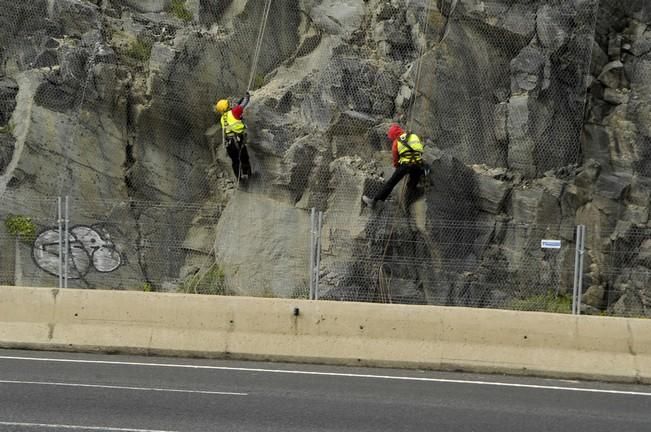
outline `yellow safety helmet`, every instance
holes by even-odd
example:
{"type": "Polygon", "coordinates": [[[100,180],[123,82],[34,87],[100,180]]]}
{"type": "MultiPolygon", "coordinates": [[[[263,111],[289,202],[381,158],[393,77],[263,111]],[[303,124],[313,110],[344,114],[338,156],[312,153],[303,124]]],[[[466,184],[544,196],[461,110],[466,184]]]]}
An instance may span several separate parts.
{"type": "Polygon", "coordinates": [[[224,99],[222,99],[217,102],[214,108],[216,112],[222,114],[228,110],[229,108],[229,104],[228,100],[224,99]]]}

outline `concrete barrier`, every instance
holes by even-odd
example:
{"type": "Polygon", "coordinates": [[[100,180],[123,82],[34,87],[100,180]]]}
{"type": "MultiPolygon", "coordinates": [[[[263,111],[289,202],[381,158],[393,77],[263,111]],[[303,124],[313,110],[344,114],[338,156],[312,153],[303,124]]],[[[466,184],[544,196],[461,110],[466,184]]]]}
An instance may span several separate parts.
{"type": "Polygon", "coordinates": [[[8,287],[0,287],[0,347],[11,348],[116,352],[304,362],[521,374],[554,377],[598,379],[617,381],[651,383],[651,320],[601,317],[444,307],[377,304],[110,291],[8,287]]]}

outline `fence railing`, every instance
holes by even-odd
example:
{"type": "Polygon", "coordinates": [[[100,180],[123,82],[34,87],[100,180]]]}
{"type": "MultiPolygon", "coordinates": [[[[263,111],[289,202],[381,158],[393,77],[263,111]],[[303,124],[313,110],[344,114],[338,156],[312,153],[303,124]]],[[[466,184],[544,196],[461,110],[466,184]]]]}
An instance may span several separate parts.
{"type": "MultiPolygon", "coordinates": [[[[48,210],[40,220],[5,220],[1,276],[3,285],[46,286],[260,296],[332,300],[454,306],[573,313],[595,313],[646,316],[646,308],[629,307],[632,299],[651,277],[645,262],[651,231],[635,231],[626,239],[635,245],[613,240],[606,251],[610,261],[596,276],[594,263],[585,264],[590,233],[586,226],[537,226],[508,220],[493,222],[432,220],[386,211],[364,211],[359,215],[312,209],[267,210],[264,214],[246,214],[246,199],[238,201],[240,220],[223,228],[219,221],[233,217],[222,207],[162,206],[154,210],[172,214],[185,211],[196,213],[191,225],[176,225],[171,215],[168,225],[147,226],[142,216],[133,225],[91,221],[84,206],[98,205],[60,196],[51,203],[39,205],[48,210]],[[601,308],[593,302],[598,279],[605,288],[601,308]]],[[[107,205],[119,214],[127,208],[137,212],[138,203],[116,202],[107,205]]]]}

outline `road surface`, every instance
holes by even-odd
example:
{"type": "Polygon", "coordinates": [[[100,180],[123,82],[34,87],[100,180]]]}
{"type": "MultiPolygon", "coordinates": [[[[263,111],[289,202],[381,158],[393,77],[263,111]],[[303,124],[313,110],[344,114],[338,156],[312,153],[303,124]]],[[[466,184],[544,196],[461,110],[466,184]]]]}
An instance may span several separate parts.
{"type": "Polygon", "coordinates": [[[361,431],[376,432],[389,431],[520,432],[549,431],[598,432],[651,431],[651,386],[537,379],[516,377],[407,370],[338,367],[271,363],[6,350],[0,350],[0,431],[14,432],[127,431],[151,432],[266,431],[361,431]]]}

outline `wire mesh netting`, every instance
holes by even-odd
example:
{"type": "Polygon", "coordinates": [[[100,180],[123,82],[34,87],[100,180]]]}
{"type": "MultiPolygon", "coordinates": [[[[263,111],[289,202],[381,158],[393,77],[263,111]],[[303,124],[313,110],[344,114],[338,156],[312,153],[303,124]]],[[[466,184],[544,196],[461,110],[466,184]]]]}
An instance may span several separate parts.
{"type": "Polygon", "coordinates": [[[320,290],[322,299],[498,308],[570,312],[570,298],[559,294],[571,291],[574,268],[574,249],[569,241],[562,241],[559,249],[541,249],[541,241],[553,238],[572,239],[575,227],[517,225],[508,221],[481,224],[439,220],[411,219],[388,212],[356,228],[361,232],[354,236],[345,228],[351,228],[340,215],[328,213],[326,217],[322,257],[320,290]]]}
{"type": "Polygon", "coordinates": [[[649,259],[651,252],[651,230],[647,228],[639,228],[630,223],[618,230],[624,234],[611,237],[609,242],[604,247],[607,253],[607,261],[603,266],[605,270],[601,272],[594,271],[598,266],[593,264],[586,277],[590,286],[586,295],[593,297],[597,301],[602,301],[605,303],[592,305],[596,310],[608,309],[619,315],[630,315],[638,317],[648,317],[649,294],[646,288],[651,284],[651,272],[649,266],[649,259]],[[605,291],[604,296],[600,296],[601,289],[605,291]]]}
{"type": "MultiPolygon", "coordinates": [[[[1,178],[2,216],[30,227],[34,234],[17,236],[17,228],[5,229],[1,259],[4,284],[56,286],[63,271],[70,287],[308,298],[314,269],[312,208],[322,212],[319,297],[331,299],[565,311],[574,271],[574,231],[582,197],[576,179],[588,172],[579,137],[582,131],[599,1],[502,1],[478,5],[450,0],[354,1],[249,0],[235,2],[100,0],[94,2],[37,0],[30,2],[1,1],[2,69],[0,73],[1,178]],[[415,187],[399,186],[373,210],[362,205],[361,195],[374,196],[393,171],[387,129],[393,121],[422,138],[431,172],[415,187]],[[228,99],[232,107],[250,90],[252,99],[245,111],[247,150],[254,171],[249,178],[241,178],[242,153],[228,154],[214,106],[218,99],[228,99]],[[57,197],[69,196],[67,217],[57,212],[57,197]],[[562,240],[559,250],[540,249],[542,239],[562,240]]],[[[623,285],[617,278],[649,267],[616,261],[618,250],[588,243],[596,258],[587,264],[585,295],[623,285]]],[[[593,310],[614,310],[609,299],[593,310]]],[[[634,255],[643,257],[643,235],[634,255]]]]}

